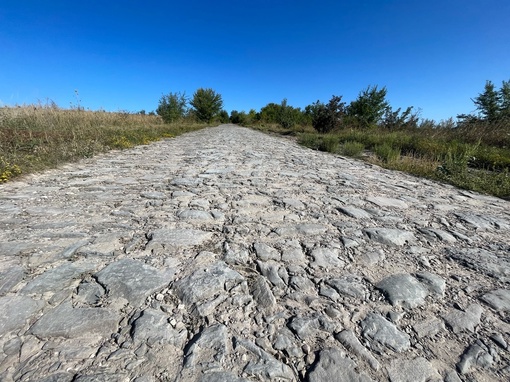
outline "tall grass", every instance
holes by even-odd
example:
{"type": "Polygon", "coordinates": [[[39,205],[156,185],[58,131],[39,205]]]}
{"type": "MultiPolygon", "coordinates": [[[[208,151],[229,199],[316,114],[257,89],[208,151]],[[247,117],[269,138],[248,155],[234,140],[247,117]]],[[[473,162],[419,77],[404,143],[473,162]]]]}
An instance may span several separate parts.
{"type": "Polygon", "coordinates": [[[193,121],[182,121],[172,124],[164,124],[159,116],[136,114],[121,112],[88,111],[80,109],[62,109],[51,103],[51,105],[30,105],[0,108],[0,183],[20,175],[55,167],[63,163],[76,160],[113,149],[124,149],[158,140],[162,138],[175,136],[187,131],[194,130],[204,126],[193,121]]]}

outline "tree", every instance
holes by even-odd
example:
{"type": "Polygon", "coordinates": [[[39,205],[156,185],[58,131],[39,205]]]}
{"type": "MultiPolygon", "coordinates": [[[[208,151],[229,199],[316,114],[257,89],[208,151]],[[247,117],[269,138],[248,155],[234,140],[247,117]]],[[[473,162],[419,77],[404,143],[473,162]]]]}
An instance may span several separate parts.
{"type": "Polygon", "coordinates": [[[241,125],[245,125],[247,122],[247,116],[245,112],[243,111],[240,112],[236,110],[232,110],[231,112],[230,121],[231,123],[241,125]]]}
{"type": "Polygon", "coordinates": [[[305,114],[311,114],[312,125],[319,133],[326,133],[340,127],[345,113],[345,102],[341,102],[342,96],[337,96],[333,95],[327,105],[319,101],[305,108],[305,114]]]}
{"type": "Polygon", "coordinates": [[[213,118],[219,114],[222,109],[223,101],[221,95],[217,93],[212,89],[199,88],[194,94],[192,99],[190,103],[194,108],[195,114],[200,121],[203,121],[208,123],[212,122],[213,118]]]}
{"type": "Polygon", "coordinates": [[[347,114],[354,117],[358,120],[362,127],[369,127],[374,126],[379,123],[390,106],[386,99],[387,89],[384,87],[378,90],[377,86],[368,86],[365,90],[361,91],[357,99],[350,104],[347,109],[347,114]]]}
{"type": "Polygon", "coordinates": [[[501,87],[499,91],[500,101],[500,117],[504,119],[510,119],[510,80],[508,81],[503,81],[501,87]]]}
{"type": "Polygon", "coordinates": [[[405,111],[401,112],[401,107],[394,111],[389,106],[385,113],[382,123],[383,127],[392,129],[399,128],[414,128],[418,126],[419,117],[417,113],[412,113],[413,107],[408,107],[405,111]]]}
{"type": "Polygon", "coordinates": [[[297,121],[296,114],[293,107],[287,104],[287,99],[283,99],[280,105],[279,111],[277,115],[277,121],[281,127],[286,128],[291,128],[295,125],[297,121]]]}
{"type": "Polygon", "coordinates": [[[220,123],[228,123],[229,121],[229,115],[227,111],[225,110],[221,110],[218,116],[220,123]]]}
{"type": "Polygon", "coordinates": [[[500,104],[500,100],[501,100],[499,92],[495,88],[494,84],[490,81],[486,81],[484,92],[479,94],[473,101],[482,117],[489,122],[495,122],[499,117],[501,107],[500,104]]]}
{"type": "Polygon", "coordinates": [[[156,113],[161,116],[164,122],[169,123],[173,122],[185,116],[186,111],[186,107],[188,100],[184,93],[176,92],[178,93],[170,93],[161,97],[159,103],[156,113]]]}

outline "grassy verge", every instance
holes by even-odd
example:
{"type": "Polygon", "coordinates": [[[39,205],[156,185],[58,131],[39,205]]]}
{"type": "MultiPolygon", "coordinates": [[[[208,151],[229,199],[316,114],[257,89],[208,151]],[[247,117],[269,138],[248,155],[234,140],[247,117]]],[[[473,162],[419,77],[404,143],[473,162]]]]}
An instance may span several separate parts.
{"type": "Polygon", "coordinates": [[[27,174],[55,167],[63,163],[74,161],[113,149],[124,149],[162,139],[176,136],[206,126],[190,121],[184,121],[173,124],[164,124],[159,116],[134,114],[119,112],[115,113],[98,111],[90,111],[71,109],[63,109],[53,106],[25,106],[13,108],[5,107],[0,108],[0,184],[23,174],[27,174]]]}
{"type": "Polygon", "coordinates": [[[309,148],[362,159],[386,168],[406,172],[414,175],[444,182],[466,189],[492,195],[510,200],[510,127],[502,126],[487,132],[482,126],[474,126],[469,129],[422,128],[391,130],[381,128],[371,129],[343,129],[326,134],[320,134],[309,129],[301,127],[294,131],[285,133],[297,135],[299,143],[309,148]]]}

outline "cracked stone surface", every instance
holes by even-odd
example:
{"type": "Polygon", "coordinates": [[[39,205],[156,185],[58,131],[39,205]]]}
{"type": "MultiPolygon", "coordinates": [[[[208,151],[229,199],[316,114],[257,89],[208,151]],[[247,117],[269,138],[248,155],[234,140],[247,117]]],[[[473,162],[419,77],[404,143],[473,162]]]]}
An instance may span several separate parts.
{"type": "Polygon", "coordinates": [[[363,162],[299,147],[292,138],[275,137],[232,125],[223,125],[123,151],[115,151],[0,185],[0,381],[37,381],[207,381],[238,382],[261,381],[510,381],[510,202],[390,171],[363,162]]]}

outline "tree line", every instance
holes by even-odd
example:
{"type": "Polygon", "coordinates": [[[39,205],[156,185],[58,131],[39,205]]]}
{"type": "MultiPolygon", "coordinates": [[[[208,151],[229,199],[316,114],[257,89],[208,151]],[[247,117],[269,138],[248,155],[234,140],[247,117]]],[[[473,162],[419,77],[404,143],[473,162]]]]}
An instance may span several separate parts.
{"type": "Polygon", "coordinates": [[[393,109],[388,100],[386,87],[369,86],[361,91],[355,100],[348,104],[342,100],[343,96],[333,95],[327,103],[318,100],[303,109],[289,105],[286,98],[279,103],[269,103],[257,111],[252,108],[249,112],[232,110],[230,114],[224,109],[222,96],[212,89],[199,88],[190,99],[183,93],[170,93],[161,97],[156,112],[168,123],[184,118],[191,117],[209,123],[216,121],[222,123],[230,122],[239,125],[262,124],[277,124],[284,128],[291,128],[297,125],[311,126],[321,134],[344,128],[356,128],[367,129],[380,127],[389,129],[425,127],[453,127],[481,122],[494,123],[510,121],[510,81],[504,81],[498,90],[491,81],[487,81],[483,92],[472,100],[476,108],[476,114],[465,114],[457,115],[458,121],[457,125],[452,119],[438,124],[432,120],[420,120],[418,112],[412,107],[393,109]]]}

